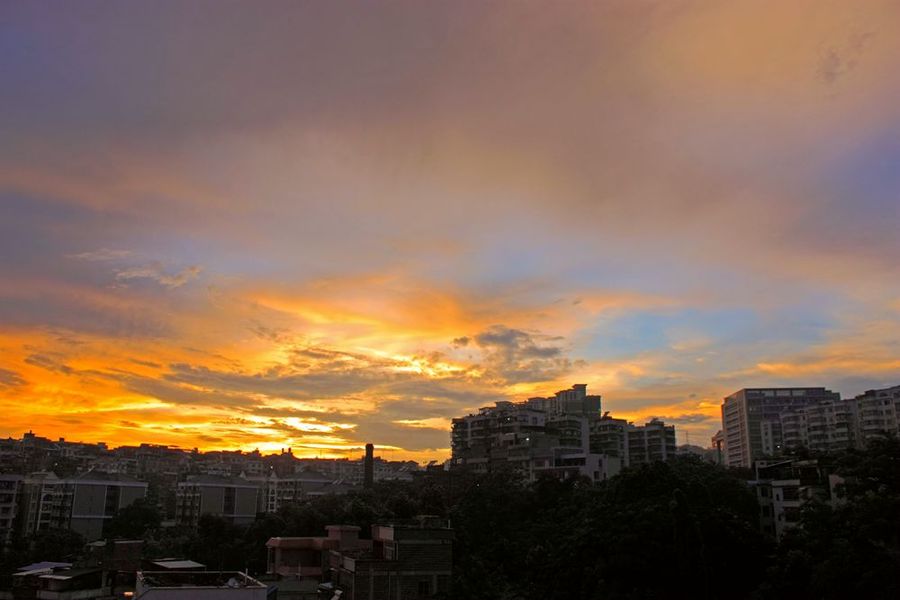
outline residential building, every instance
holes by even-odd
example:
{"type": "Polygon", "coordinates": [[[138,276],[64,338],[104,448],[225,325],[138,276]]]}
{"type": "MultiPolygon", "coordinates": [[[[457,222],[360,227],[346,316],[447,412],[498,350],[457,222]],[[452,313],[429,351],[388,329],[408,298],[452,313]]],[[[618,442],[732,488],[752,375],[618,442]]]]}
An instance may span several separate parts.
{"type": "Polygon", "coordinates": [[[854,446],[857,439],[854,425],[856,421],[856,405],[853,401],[833,400],[818,404],[800,407],[785,413],[780,416],[783,445],[783,451],[790,451],[803,447],[814,451],[825,452],[846,449],[854,446]]]}
{"type": "Polygon", "coordinates": [[[266,544],[268,550],[267,573],[283,577],[305,579],[309,578],[321,581],[327,569],[329,551],[353,551],[371,549],[373,540],[359,540],[360,527],[348,525],[331,525],[326,527],[327,535],[323,537],[273,537],[266,544]]]}
{"type": "Polygon", "coordinates": [[[17,518],[22,482],[22,476],[13,474],[0,474],[0,550],[11,543],[16,533],[17,518]]]}
{"type": "Polygon", "coordinates": [[[626,465],[635,466],[656,461],[664,461],[674,457],[677,452],[675,426],[667,425],[661,420],[655,418],[644,425],[638,427],[630,423],[626,430],[627,438],[626,449],[627,447],[626,465]]]}
{"type": "Polygon", "coordinates": [[[82,535],[89,541],[102,538],[104,524],[117,515],[119,510],[146,496],[148,484],[126,475],[91,471],[70,478],[60,478],[51,472],[34,473],[23,480],[21,507],[23,511],[24,533],[28,535],[50,528],[70,529],[82,535]]]}
{"type": "Polygon", "coordinates": [[[532,398],[520,403],[501,401],[490,407],[483,407],[475,414],[453,419],[451,437],[451,468],[464,468],[477,472],[487,472],[500,468],[514,468],[531,481],[545,473],[561,477],[580,475],[599,481],[613,476],[624,466],[656,460],[665,460],[675,455],[675,429],[658,420],[639,426],[600,413],[600,396],[587,395],[585,385],[578,384],[549,398],[532,398]]]}
{"type": "MultiPolygon", "coordinates": [[[[779,402],[777,393],[772,403],[779,411],[771,410],[767,419],[758,420],[762,453],[754,454],[755,458],[780,456],[784,453],[803,448],[818,452],[831,452],[854,448],[863,448],[872,439],[883,436],[887,433],[900,434],[900,386],[868,391],[852,399],[842,400],[837,394],[801,396],[801,400],[793,403],[795,390],[791,390],[790,403],[779,402]]],[[[740,427],[740,407],[735,403],[730,406],[727,419],[734,425],[728,435],[733,440],[739,439],[740,427]]],[[[729,456],[738,457],[736,444],[728,451],[729,456]]],[[[758,413],[762,410],[758,404],[748,406],[758,413]]],[[[723,416],[726,409],[723,405],[723,416]]]]}
{"type": "Polygon", "coordinates": [[[783,415],[806,407],[839,400],[841,395],[821,387],[798,387],[794,388],[744,388],[725,398],[722,407],[722,421],[725,440],[725,464],[729,466],[751,468],[754,462],[761,458],[780,455],[784,449],[784,443],[781,419],[783,415]]]}
{"type": "Polygon", "coordinates": [[[620,458],[626,465],[628,454],[628,434],[629,424],[627,420],[610,417],[608,413],[604,413],[599,419],[594,419],[589,422],[589,431],[590,449],[592,453],[601,454],[620,458]]]}
{"type": "Polygon", "coordinates": [[[176,521],[182,525],[197,526],[201,515],[208,514],[221,517],[236,525],[247,525],[254,521],[257,514],[259,485],[242,477],[231,477],[207,475],[189,476],[186,481],[178,482],[176,494],[176,521]]]}
{"type": "Polygon", "coordinates": [[[601,408],[601,401],[602,399],[600,395],[588,395],[586,392],[587,384],[574,384],[571,389],[558,391],[553,397],[547,399],[546,411],[552,415],[599,415],[601,408]]]}
{"type": "Polygon", "coordinates": [[[98,568],[73,568],[68,563],[48,563],[44,565],[36,565],[32,568],[22,569],[12,575],[12,598],[33,598],[39,600],[97,600],[113,598],[113,588],[104,571],[98,568]]]}
{"type": "Polygon", "coordinates": [[[756,478],[749,483],[755,489],[760,510],[760,525],[763,532],[778,538],[782,537],[786,531],[798,525],[802,506],[814,498],[827,501],[831,497],[830,484],[835,479],[830,476],[828,465],[816,459],[799,460],[791,459],[778,461],[762,460],[757,462],[755,468],[756,478]]]}
{"type": "Polygon", "coordinates": [[[351,486],[338,482],[327,476],[312,470],[303,470],[295,473],[282,476],[273,471],[268,476],[246,477],[248,481],[257,485],[259,490],[257,512],[268,512],[273,513],[283,506],[296,503],[312,497],[320,496],[331,493],[345,493],[351,486]]]}
{"type": "Polygon", "coordinates": [[[854,432],[861,448],[870,440],[889,433],[900,436],[900,385],[887,388],[867,391],[855,397],[854,401],[857,420],[855,424],[854,432]]]}
{"type": "Polygon", "coordinates": [[[448,597],[451,592],[453,531],[447,525],[436,520],[423,518],[416,524],[401,525],[397,524],[372,525],[372,549],[337,551],[331,551],[329,557],[329,570],[330,580],[319,587],[325,595],[332,593],[342,600],[377,600],[389,598],[393,600],[420,600],[438,597],[448,597]]]}
{"type": "Polygon", "coordinates": [[[677,451],[675,428],[671,425],[667,425],[659,419],[653,419],[641,427],[622,419],[616,419],[605,414],[600,418],[591,421],[590,444],[591,451],[621,458],[623,466],[635,466],[652,461],[664,461],[675,456],[677,451]]]}
{"type": "MultiPolygon", "coordinates": [[[[302,471],[306,470],[323,474],[336,484],[355,486],[363,486],[365,478],[365,459],[342,459],[302,458],[296,460],[296,471],[302,471]]],[[[374,481],[390,481],[394,480],[411,481],[413,474],[421,468],[415,461],[392,461],[376,456],[373,460],[373,475],[374,481]]]]}

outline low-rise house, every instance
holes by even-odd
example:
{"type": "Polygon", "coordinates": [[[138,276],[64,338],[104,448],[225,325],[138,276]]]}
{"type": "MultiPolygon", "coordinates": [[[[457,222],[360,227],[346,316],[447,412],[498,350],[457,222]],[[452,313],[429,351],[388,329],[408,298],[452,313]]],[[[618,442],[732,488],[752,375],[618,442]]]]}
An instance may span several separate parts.
{"type": "Polygon", "coordinates": [[[802,460],[791,459],[780,461],[757,461],[756,466],[756,479],[749,484],[755,489],[760,510],[760,523],[762,531],[780,539],[786,531],[798,525],[800,518],[800,511],[805,504],[815,499],[826,501],[830,500],[832,483],[837,480],[830,476],[828,468],[817,459],[802,460]]]}
{"type": "Polygon", "coordinates": [[[330,580],[319,587],[323,597],[344,600],[378,600],[382,599],[415,600],[449,596],[451,587],[453,531],[446,524],[433,519],[423,518],[415,524],[401,525],[393,524],[372,526],[372,549],[340,551],[331,551],[329,559],[330,580]]]}
{"type": "Polygon", "coordinates": [[[327,569],[327,554],[331,551],[351,551],[371,548],[372,540],[359,540],[360,527],[348,525],[331,525],[326,527],[327,535],[323,537],[273,537],[266,544],[268,550],[267,573],[282,577],[309,578],[320,580],[327,569]]]}

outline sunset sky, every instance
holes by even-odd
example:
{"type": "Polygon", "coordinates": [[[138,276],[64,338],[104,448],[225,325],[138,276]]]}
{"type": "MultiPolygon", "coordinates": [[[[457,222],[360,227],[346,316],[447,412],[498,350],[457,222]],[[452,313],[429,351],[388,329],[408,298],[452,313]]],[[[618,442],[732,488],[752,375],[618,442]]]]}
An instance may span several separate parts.
{"type": "Polygon", "coordinates": [[[718,427],[721,398],[743,386],[822,385],[851,396],[874,387],[900,384],[900,7],[897,1],[558,2],[50,2],[5,0],[0,9],[0,436],[42,435],[118,445],[150,442],[208,449],[292,449],[301,456],[357,456],[368,440],[387,458],[444,459],[449,455],[449,420],[499,400],[549,394],[578,382],[603,396],[604,411],[641,422],[657,415],[678,426],[678,439],[706,446],[718,427]]]}

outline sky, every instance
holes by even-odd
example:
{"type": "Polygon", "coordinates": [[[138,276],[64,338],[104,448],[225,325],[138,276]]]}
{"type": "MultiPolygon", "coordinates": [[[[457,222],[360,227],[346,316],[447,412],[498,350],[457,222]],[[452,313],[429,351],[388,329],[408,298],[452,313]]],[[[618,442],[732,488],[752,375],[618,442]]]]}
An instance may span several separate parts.
{"type": "Polygon", "coordinates": [[[900,5],[895,1],[383,2],[57,2],[6,0],[0,4],[0,343],[0,435],[18,437],[28,430],[53,438],[271,452],[290,446],[300,456],[358,456],[367,441],[385,458],[427,461],[449,457],[449,420],[500,400],[545,396],[580,382],[603,397],[603,411],[641,423],[655,416],[677,425],[678,441],[705,446],[719,427],[721,398],[745,386],[824,385],[847,397],[900,382],[900,5]]]}

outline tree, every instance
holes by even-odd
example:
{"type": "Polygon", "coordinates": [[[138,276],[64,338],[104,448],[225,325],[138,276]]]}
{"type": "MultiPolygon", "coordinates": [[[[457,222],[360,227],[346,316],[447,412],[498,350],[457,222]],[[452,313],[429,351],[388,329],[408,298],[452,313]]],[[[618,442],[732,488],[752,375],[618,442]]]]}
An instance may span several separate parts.
{"type": "Polygon", "coordinates": [[[727,598],[748,597],[764,570],[765,543],[758,529],[756,502],[746,485],[721,468],[690,456],[629,469],[599,486],[579,479],[562,482],[539,482],[532,487],[532,504],[521,521],[521,544],[529,549],[518,578],[524,581],[520,592],[524,598],[606,598],[719,598],[727,589],[727,598]]]}
{"type": "Polygon", "coordinates": [[[760,598],[823,599],[856,598],[876,599],[900,597],[900,458],[900,442],[895,438],[874,441],[864,451],[852,450],[836,458],[835,473],[846,481],[837,487],[833,502],[812,501],[806,505],[801,514],[800,527],[789,532],[780,543],[766,582],[760,587],[760,598]]]}
{"type": "Polygon", "coordinates": [[[35,561],[52,561],[71,562],[83,552],[86,543],[83,536],[74,531],[66,529],[49,529],[38,532],[32,539],[30,546],[30,560],[35,561]]]}
{"type": "Polygon", "coordinates": [[[160,525],[161,519],[157,507],[149,500],[142,498],[119,510],[118,514],[108,521],[104,527],[103,535],[110,538],[131,539],[143,539],[149,531],[157,529],[160,525]]]}

